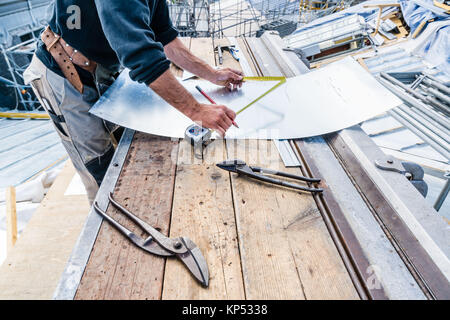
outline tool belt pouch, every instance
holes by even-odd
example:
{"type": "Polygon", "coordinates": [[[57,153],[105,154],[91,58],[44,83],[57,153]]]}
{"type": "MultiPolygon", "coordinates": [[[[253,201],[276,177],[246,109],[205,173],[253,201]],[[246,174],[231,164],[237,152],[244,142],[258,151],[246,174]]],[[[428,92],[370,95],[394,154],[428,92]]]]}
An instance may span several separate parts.
{"type": "Polygon", "coordinates": [[[75,65],[94,74],[97,65],[94,61],[90,60],[77,50],[72,47],[63,40],[60,36],[56,34],[47,26],[41,36],[41,38],[45,45],[48,51],[52,56],[60,68],[66,79],[81,93],[83,93],[84,86],[76,69],[75,65]]]}

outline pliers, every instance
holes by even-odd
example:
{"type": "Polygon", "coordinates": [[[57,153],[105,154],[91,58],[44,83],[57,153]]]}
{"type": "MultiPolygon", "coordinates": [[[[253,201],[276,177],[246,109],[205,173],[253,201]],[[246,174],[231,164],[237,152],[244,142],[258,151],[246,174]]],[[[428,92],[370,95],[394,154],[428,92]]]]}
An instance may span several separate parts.
{"type": "Polygon", "coordinates": [[[215,164],[220,168],[232,172],[244,175],[261,181],[270,183],[303,191],[314,193],[320,193],[324,190],[320,188],[311,188],[288,182],[272,178],[263,174],[267,174],[274,175],[307,182],[310,183],[320,183],[321,179],[311,178],[305,177],[263,168],[259,167],[252,166],[248,166],[245,162],[241,160],[236,159],[234,160],[228,160],[215,164]]]}
{"type": "Polygon", "coordinates": [[[167,237],[129,211],[114,200],[110,192],[109,199],[113,206],[126,215],[150,235],[145,239],[140,237],[117,222],[103,211],[99,207],[96,201],[93,206],[97,212],[129,239],[134,244],[145,251],[153,254],[165,257],[175,256],[182,261],[192,274],[204,287],[208,287],[209,283],[209,273],[206,261],[200,250],[193,241],[186,237],[181,237],[173,239],[167,237]]]}

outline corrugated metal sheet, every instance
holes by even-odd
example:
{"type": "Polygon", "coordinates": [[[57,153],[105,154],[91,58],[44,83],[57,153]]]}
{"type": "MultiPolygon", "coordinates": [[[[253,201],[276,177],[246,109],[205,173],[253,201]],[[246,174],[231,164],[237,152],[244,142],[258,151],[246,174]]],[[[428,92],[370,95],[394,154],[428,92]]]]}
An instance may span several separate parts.
{"type": "Polygon", "coordinates": [[[46,120],[18,120],[0,119],[0,188],[15,185],[19,185],[40,171],[56,163],[61,159],[66,157],[66,152],[60,141],[60,140],[50,121],[46,120]]]}

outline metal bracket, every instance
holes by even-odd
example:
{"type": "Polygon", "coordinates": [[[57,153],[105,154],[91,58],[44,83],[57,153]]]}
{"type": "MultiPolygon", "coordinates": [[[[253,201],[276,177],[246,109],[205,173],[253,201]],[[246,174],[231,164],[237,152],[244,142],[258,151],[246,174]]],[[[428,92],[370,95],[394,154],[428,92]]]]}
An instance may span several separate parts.
{"type": "Polygon", "coordinates": [[[423,168],[419,165],[411,162],[401,161],[392,157],[386,157],[385,159],[381,159],[375,160],[375,165],[378,169],[396,172],[404,175],[425,198],[428,191],[428,186],[424,180],[424,172],[423,168]]]}
{"type": "Polygon", "coordinates": [[[404,167],[403,166],[401,161],[392,157],[388,157],[385,159],[381,159],[375,160],[375,164],[377,168],[384,170],[396,172],[403,174],[408,180],[412,180],[412,173],[406,171],[404,167]]]}

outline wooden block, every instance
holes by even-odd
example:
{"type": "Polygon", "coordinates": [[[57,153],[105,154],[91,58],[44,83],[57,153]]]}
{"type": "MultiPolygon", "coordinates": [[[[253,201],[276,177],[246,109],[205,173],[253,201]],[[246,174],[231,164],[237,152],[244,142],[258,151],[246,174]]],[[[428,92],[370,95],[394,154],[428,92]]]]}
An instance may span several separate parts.
{"type": "Polygon", "coordinates": [[[7,251],[9,255],[14,246],[17,240],[17,223],[16,200],[16,195],[15,188],[11,186],[11,187],[6,188],[6,208],[7,242],[7,251]]]}
{"type": "MultiPolygon", "coordinates": [[[[245,289],[248,299],[358,299],[357,294],[311,195],[288,189],[262,183],[232,174],[232,189],[237,222],[245,289]]],[[[288,169],[284,167],[273,142],[262,140],[235,140],[227,142],[228,159],[239,158],[250,164],[301,175],[300,170],[296,168],[288,169]]]]}
{"type": "MultiPolygon", "coordinates": [[[[138,248],[104,220],[76,295],[76,299],[160,299],[161,295],[165,258],[150,254],[138,248]]],[[[141,133],[136,133],[114,192],[115,199],[135,214],[163,233],[168,234],[174,182],[178,141],[172,141],[168,138],[157,137],[141,133]]],[[[107,213],[116,220],[140,236],[148,236],[128,218],[109,205],[107,213]]]]}

